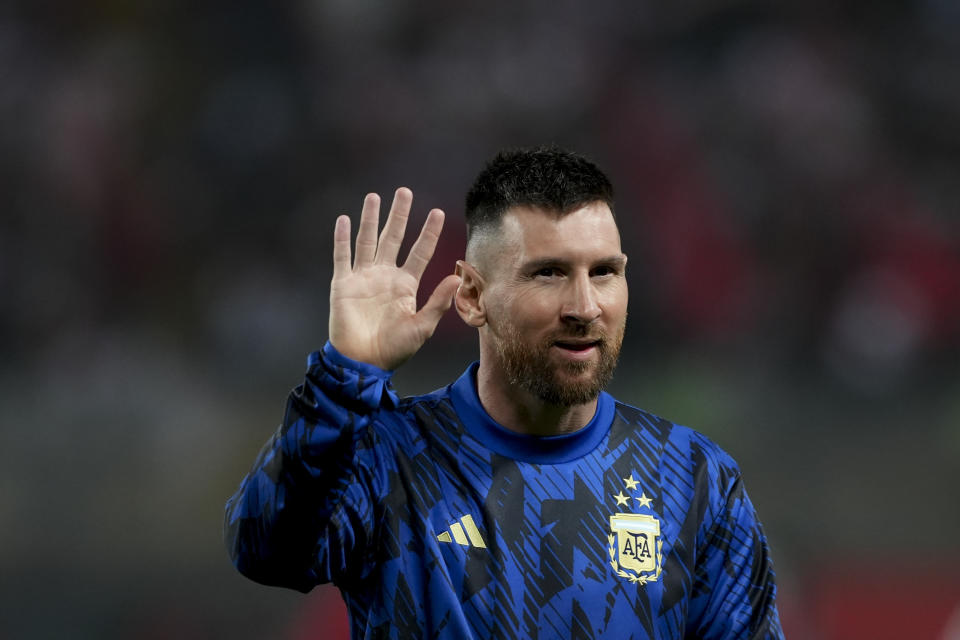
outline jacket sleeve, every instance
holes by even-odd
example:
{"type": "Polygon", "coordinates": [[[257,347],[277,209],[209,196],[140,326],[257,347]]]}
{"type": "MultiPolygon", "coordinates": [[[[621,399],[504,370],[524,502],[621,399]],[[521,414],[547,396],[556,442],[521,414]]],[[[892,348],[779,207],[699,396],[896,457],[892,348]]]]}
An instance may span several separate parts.
{"type": "Polygon", "coordinates": [[[399,402],[389,383],[390,372],[344,357],[329,344],[308,357],[305,381],[290,393],[282,425],[262,449],[253,466],[225,507],[224,540],[234,564],[240,572],[259,583],[288,587],[306,592],[318,583],[329,582],[358,571],[362,573],[365,552],[374,543],[374,505],[384,489],[375,472],[376,452],[361,465],[357,455],[358,444],[367,434],[368,428],[379,410],[395,408],[399,402]]]}
{"type": "Polygon", "coordinates": [[[724,640],[759,639],[782,639],[783,635],[776,606],[776,584],[768,544],[754,508],[747,494],[739,472],[732,461],[733,469],[727,469],[727,484],[722,505],[710,526],[698,557],[692,607],[694,622],[687,630],[696,638],[724,640]]]}

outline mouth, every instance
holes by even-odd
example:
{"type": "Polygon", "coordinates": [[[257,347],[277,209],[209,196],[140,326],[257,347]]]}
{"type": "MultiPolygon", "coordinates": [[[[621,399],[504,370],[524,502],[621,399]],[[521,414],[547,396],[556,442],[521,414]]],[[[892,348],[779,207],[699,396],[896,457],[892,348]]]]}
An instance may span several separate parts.
{"type": "Polygon", "coordinates": [[[554,342],[554,346],[571,353],[576,354],[582,354],[587,352],[600,345],[600,340],[593,340],[571,339],[569,340],[559,340],[554,342]]]}

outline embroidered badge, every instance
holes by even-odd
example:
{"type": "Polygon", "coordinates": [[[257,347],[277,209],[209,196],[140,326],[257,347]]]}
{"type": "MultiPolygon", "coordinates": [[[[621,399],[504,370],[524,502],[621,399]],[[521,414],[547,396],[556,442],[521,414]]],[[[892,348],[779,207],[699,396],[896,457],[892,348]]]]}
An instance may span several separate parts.
{"type": "MultiPolygon", "coordinates": [[[[611,567],[617,575],[633,583],[641,585],[658,580],[662,571],[662,552],[663,542],[661,536],[660,521],[653,515],[642,513],[615,513],[610,519],[609,551],[611,567]]],[[[651,499],[642,491],[640,496],[633,496],[638,508],[650,509],[651,499]]],[[[629,506],[631,496],[624,495],[622,490],[613,496],[619,506],[629,506]]],[[[624,480],[626,490],[635,490],[639,481],[633,479],[632,475],[624,480]]]]}

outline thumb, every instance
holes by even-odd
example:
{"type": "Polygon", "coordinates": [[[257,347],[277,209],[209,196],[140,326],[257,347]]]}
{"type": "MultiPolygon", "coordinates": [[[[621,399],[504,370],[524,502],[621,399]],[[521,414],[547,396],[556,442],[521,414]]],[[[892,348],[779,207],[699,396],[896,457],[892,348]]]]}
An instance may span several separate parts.
{"type": "Polygon", "coordinates": [[[426,331],[427,335],[431,335],[445,312],[452,306],[453,296],[461,282],[460,276],[451,274],[444,278],[436,287],[417,315],[422,327],[426,331]]]}

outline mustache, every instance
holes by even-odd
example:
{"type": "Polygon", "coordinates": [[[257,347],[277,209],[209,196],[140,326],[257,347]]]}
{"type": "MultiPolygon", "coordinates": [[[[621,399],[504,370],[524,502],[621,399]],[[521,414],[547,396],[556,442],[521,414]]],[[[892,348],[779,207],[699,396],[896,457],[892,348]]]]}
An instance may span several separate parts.
{"type": "Polygon", "coordinates": [[[587,322],[575,322],[569,321],[562,324],[554,333],[559,336],[581,338],[589,336],[592,334],[606,335],[602,325],[595,320],[587,322]]]}
{"type": "Polygon", "coordinates": [[[621,343],[625,334],[626,324],[625,320],[619,327],[606,327],[601,323],[596,321],[584,323],[568,323],[558,328],[543,341],[544,347],[549,347],[558,342],[595,342],[601,351],[607,350],[621,343]]]}

